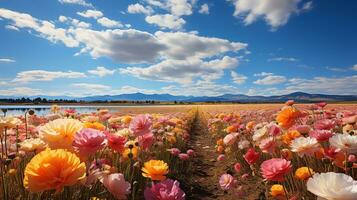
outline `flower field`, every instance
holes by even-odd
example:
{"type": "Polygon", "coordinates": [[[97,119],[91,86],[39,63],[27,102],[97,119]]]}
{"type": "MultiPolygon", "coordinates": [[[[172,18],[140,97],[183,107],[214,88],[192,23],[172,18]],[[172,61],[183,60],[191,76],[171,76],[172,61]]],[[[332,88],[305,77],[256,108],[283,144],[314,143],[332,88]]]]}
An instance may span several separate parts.
{"type": "Polygon", "coordinates": [[[155,200],[210,199],[307,199],[352,200],[357,199],[357,164],[356,160],[357,148],[357,105],[327,105],[323,103],[304,105],[296,105],[291,100],[284,105],[277,105],[205,106],[205,105],[175,108],[163,114],[160,110],[120,113],[102,109],[92,113],[78,113],[74,110],[65,110],[56,105],[52,106],[51,113],[45,116],[38,116],[31,109],[20,116],[8,116],[0,117],[1,145],[1,176],[0,189],[1,199],[138,199],[155,200]]]}

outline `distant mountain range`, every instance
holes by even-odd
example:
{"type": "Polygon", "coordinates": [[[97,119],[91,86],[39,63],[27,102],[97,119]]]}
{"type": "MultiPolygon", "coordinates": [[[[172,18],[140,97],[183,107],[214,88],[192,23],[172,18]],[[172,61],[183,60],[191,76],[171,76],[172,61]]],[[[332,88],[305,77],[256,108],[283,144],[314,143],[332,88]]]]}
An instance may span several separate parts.
{"type": "MultiPolygon", "coordinates": [[[[297,102],[311,102],[326,101],[330,102],[337,101],[357,101],[357,95],[334,95],[316,94],[312,94],[300,92],[295,92],[290,94],[274,96],[251,96],[240,94],[226,94],[218,96],[176,96],[168,94],[152,94],[134,93],[130,94],[110,95],[93,96],[83,97],[55,96],[30,96],[31,99],[39,97],[49,99],[59,99],[74,100],[90,102],[93,101],[125,101],[123,100],[132,101],[144,101],[148,100],[152,101],[171,102],[175,101],[192,102],[218,102],[216,101],[225,102],[240,102],[244,103],[253,102],[284,102],[288,100],[293,100],[297,102]]],[[[20,97],[8,96],[0,96],[0,98],[18,98],[20,97]]]]}

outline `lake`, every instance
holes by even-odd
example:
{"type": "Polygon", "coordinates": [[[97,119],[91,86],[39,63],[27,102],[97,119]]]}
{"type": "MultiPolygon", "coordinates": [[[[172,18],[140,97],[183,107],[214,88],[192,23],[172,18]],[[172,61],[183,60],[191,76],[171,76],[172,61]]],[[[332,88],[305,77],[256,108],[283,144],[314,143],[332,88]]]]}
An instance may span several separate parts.
{"type": "MultiPolygon", "coordinates": [[[[156,107],[165,106],[163,105],[138,105],[140,106],[134,105],[61,105],[60,107],[63,109],[74,109],[79,113],[86,113],[95,112],[99,109],[104,108],[102,109],[107,109],[111,111],[120,111],[121,108],[129,108],[150,107],[156,107]]],[[[34,110],[36,115],[45,115],[50,113],[50,111],[51,105],[0,105],[0,115],[4,114],[2,110],[3,109],[8,109],[6,115],[12,115],[16,116],[19,115],[23,115],[26,111],[30,109],[34,110]]]]}

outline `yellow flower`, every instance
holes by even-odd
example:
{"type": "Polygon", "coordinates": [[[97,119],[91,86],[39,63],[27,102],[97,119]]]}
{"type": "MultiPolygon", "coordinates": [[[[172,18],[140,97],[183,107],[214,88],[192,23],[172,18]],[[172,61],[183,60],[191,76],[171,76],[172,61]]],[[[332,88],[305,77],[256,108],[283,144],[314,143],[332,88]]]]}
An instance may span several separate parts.
{"type": "Polygon", "coordinates": [[[39,138],[29,138],[20,143],[20,149],[26,152],[34,152],[34,151],[38,152],[44,150],[46,147],[46,143],[42,140],[39,138]]]}
{"type": "Polygon", "coordinates": [[[283,196],[285,195],[283,186],[284,185],[276,184],[272,186],[270,190],[270,194],[274,197],[281,196],[281,195],[283,196]]]}
{"type": "Polygon", "coordinates": [[[130,148],[125,148],[122,154],[124,160],[125,158],[125,160],[129,159],[129,155],[131,152],[132,158],[132,159],[136,160],[137,159],[137,155],[139,150],[138,147],[134,146],[131,150],[130,152],[130,148]]]}
{"type": "Polygon", "coordinates": [[[60,107],[57,105],[55,104],[51,106],[51,112],[54,113],[58,113],[60,111],[60,107]]]}
{"type": "Polygon", "coordinates": [[[131,122],[132,118],[131,116],[127,115],[125,116],[123,116],[121,120],[123,122],[121,123],[129,124],[131,122]]]}
{"type": "Polygon", "coordinates": [[[55,120],[50,122],[41,127],[40,126],[39,134],[41,139],[46,142],[51,149],[69,149],[69,150],[73,149],[72,143],[73,143],[75,133],[81,130],[83,127],[82,123],[78,120],[72,119],[57,119],[55,120]]]}
{"type": "Polygon", "coordinates": [[[282,140],[285,144],[290,145],[293,139],[294,140],[296,138],[300,137],[301,136],[300,132],[299,132],[296,130],[293,130],[289,131],[282,135],[282,140]]]}
{"type": "Polygon", "coordinates": [[[157,180],[159,181],[167,179],[165,175],[168,173],[168,164],[161,160],[151,160],[149,161],[144,163],[144,167],[142,169],[142,174],[143,176],[151,179],[152,180],[157,180]]]}
{"type": "Polygon", "coordinates": [[[102,131],[104,131],[106,128],[102,123],[98,122],[85,122],[84,125],[85,128],[90,128],[102,131]]]}
{"type": "Polygon", "coordinates": [[[38,192],[55,189],[57,193],[58,192],[62,191],[64,186],[70,186],[75,184],[86,176],[86,167],[84,162],[81,162],[79,158],[74,154],[70,152],[63,149],[59,149],[55,150],[46,149],[33,157],[27,165],[25,169],[24,176],[24,187],[31,192],[38,192]]]}
{"type": "Polygon", "coordinates": [[[16,117],[10,116],[6,116],[8,117],[0,117],[0,131],[4,130],[5,128],[8,129],[14,128],[22,123],[22,121],[16,117]]]}
{"type": "Polygon", "coordinates": [[[295,177],[300,180],[306,180],[310,178],[314,173],[314,172],[311,168],[307,167],[302,167],[298,168],[295,172],[295,177]]]}

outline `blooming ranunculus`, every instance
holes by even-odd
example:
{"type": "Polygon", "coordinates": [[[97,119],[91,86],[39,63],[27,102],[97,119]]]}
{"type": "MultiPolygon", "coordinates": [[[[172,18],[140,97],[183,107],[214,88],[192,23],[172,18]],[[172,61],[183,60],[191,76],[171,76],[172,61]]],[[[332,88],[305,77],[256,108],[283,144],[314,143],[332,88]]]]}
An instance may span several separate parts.
{"type": "Polygon", "coordinates": [[[317,141],[321,142],[328,141],[331,136],[333,136],[334,133],[332,131],[328,130],[313,130],[309,132],[309,136],[317,139],[317,141]]]}
{"type": "Polygon", "coordinates": [[[332,129],[336,126],[336,122],[332,120],[328,119],[321,119],[323,120],[319,120],[315,122],[314,127],[315,129],[322,130],[328,130],[332,129]]]}
{"type": "Polygon", "coordinates": [[[167,151],[169,151],[171,155],[177,156],[182,152],[177,148],[170,148],[172,149],[167,149],[167,151]]]}
{"type": "Polygon", "coordinates": [[[138,115],[132,120],[131,121],[129,127],[132,132],[137,136],[141,136],[145,134],[150,133],[151,131],[152,122],[149,116],[150,115],[138,115]]]}
{"type": "Polygon", "coordinates": [[[59,193],[66,186],[70,186],[75,184],[79,181],[85,178],[86,174],[86,167],[85,163],[80,161],[80,160],[75,154],[70,152],[63,149],[54,150],[47,149],[34,156],[31,160],[27,165],[24,172],[24,187],[28,190],[32,192],[38,192],[55,189],[59,193]]]}
{"type": "Polygon", "coordinates": [[[39,138],[29,138],[20,143],[20,149],[26,152],[38,152],[44,150],[46,147],[46,143],[39,138]]]}
{"type": "Polygon", "coordinates": [[[188,160],[189,159],[189,155],[185,153],[180,153],[178,156],[180,160],[188,160]]]}
{"type": "Polygon", "coordinates": [[[178,181],[169,179],[160,182],[155,184],[154,182],[151,187],[147,187],[144,192],[144,194],[145,200],[184,200],[185,198],[185,193],[180,189],[179,185],[180,185],[178,181]]]}
{"type": "Polygon", "coordinates": [[[223,190],[228,190],[235,186],[236,182],[236,181],[232,175],[228,174],[224,174],[220,177],[219,182],[220,186],[222,189],[223,190]]]}
{"type": "Polygon", "coordinates": [[[285,196],[284,188],[283,188],[284,186],[280,184],[274,184],[276,185],[272,185],[270,190],[270,194],[274,197],[283,196],[285,196]]]}
{"type": "Polygon", "coordinates": [[[42,140],[46,142],[51,149],[69,149],[69,150],[73,149],[72,142],[73,144],[74,139],[74,135],[83,128],[83,124],[78,120],[74,119],[56,119],[46,124],[39,129],[39,135],[42,140]]]}
{"type": "Polygon", "coordinates": [[[314,173],[313,169],[312,169],[308,167],[302,167],[298,168],[295,172],[295,177],[300,180],[306,180],[311,177],[314,173]]]}
{"type": "Polygon", "coordinates": [[[126,143],[127,139],[124,137],[118,134],[116,134],[106,133],[108,144],[109,147],[114,150],[118,152],[122,152],[124,151],[124,147],[126,143]]]}
{"type": "Polygon", "coordinates": [[[274,138],[273,137],[269,137],[267,138],[266,138],[262,140],[261,141],[259,146],[262,151],[262,152],[271,154],[274,153],[276,148],[277,144],[274,138]]]}
{"type": "Polygon", "coordinates": [[[331,145],[332,146],[342,151],[347,152],[352,154],[357,153],[357,137],[356,135],[342,134],[336,134],[330,138],[329,141],[331,145]]]}
{"type": "Polygon", "coordinates": [[[256,151],[252,148],[248,149],[248,150],[244,156],[244,158],[249,165],[252,165],[259,159],[260,155],[258,152],[254,152],[256,151]]]}
{"type": "Polygon", "coordinates": [[[154,142],[154,134],[152,133],[148,133],[138,137],[139,146],[144,150],[146,150],[150,148],[150,147],[154,142]]]}
{"type": "Polygon", "coordinates": [[[89,128],[85,128],[75,134],[73,144],[74,148],[78,151],[81,156],[88,156],[93,154],[97,151],[103,148],[105,144],[105,136],[101,131],[94,129],[89,128]]]}
{"type": "Polygon", "coordinates": [[[166,179],[166,175],[168,172],[168,164],[161,160],[151,160],[146,162],[145,162],[143,167],[142,168],[142,174],[143,176],[151,179],[152,180],[161,180],[159,181],[166,179]]]}
{"type": "Polygon", "coordinates": [[[241,164],[240,163],[236,163],[234,166],[234,170],[238,173],[240,172],[241,168],[241,164]]]}
{"type": "Polygon", "coordinates": [[[319,197],[319,199],[334,200],[356,200],[357,194],[357,181],[353,180],[353,178],[343,173],[328,172],[326,173],[318,173],[314,175],[307,182],[307,190],[319,197]]]}
{"type": "Polygon", "coordinates": [[[317,141],[316,138],[306,137],[300,137],[293,140],[290,146],[292,152],[295,152],[301,157],[305,156],[303,155],[307,155],[311,156],[312,155],[320,149],[320,145],[317,141]]]}
{"type": "Polygon", "coordinates": [[[279,124],[282,127],[286,129],[290,128],[293,124],[294,126],[295,120],[302,114],[297,109],[292,107],[288,107],[279,112],[276,118],[276,120],[279,124]]]}
{"type": "Polygon", "coordinates": [[[224,137],[223,141],[226,146],[233,145],[235,142],[237,138],[236,135],[237,134],[231,133],[229,134],[228,134],[224,137]]]}
{"type": "Polygon", "coordinates": [[[185,152],[191,157],[195,155],[195,154],[194,150],[190,149],[189,149],[185,152]]]}
{"type": "Polygon", "coordinates": [[[279,158],[273,158],[263,162],[261,165],[261,172],[264,178],[268,179],[266,180],[277,181],[284,181],[284,176],[289,173],[292,167],[291,164],[291,162],[287,160],[279,158]]]}
{"type": "Polygon", "coordinates": [[[112,194],[118,199],[126,199],[126,195],[130,193],[130,191],[131,187],[129,182],[125,181],[124,175],[120,173],[114,173],[103,177],[102,182],[105,187],[106,187],[108,191],[112,194]]]}

